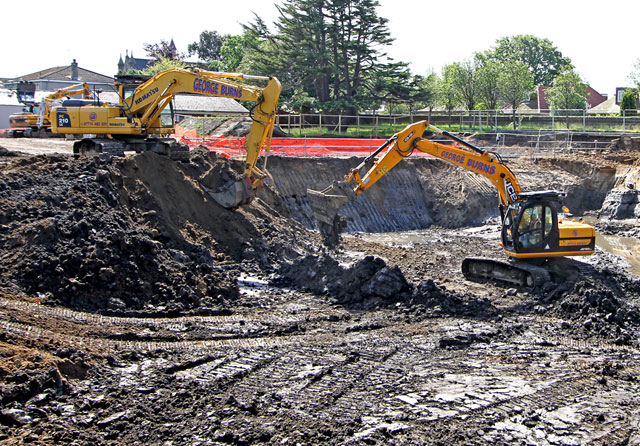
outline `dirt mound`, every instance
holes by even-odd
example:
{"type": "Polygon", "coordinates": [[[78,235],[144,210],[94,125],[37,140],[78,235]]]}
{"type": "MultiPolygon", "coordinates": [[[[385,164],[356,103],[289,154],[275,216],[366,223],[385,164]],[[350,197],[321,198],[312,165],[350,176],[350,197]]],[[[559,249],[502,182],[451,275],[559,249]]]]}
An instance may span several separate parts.
{"type": "Polygon", "coordinates": [[[410,295],[411,287],[400,270],[397,266],[389,267],[380,257],[367,256],[352,265],[344,266],[331,256],[325,255],[308,255],[293,262],[284,264],[278,271],[279,277],[273,282],[281,286],[289,286],[317,294],[327,294],[338,299],[339,303],[348,305],[361,304],[373,306],[403,299],[410,295]]]}
{"type": "Polygon", "coordinates": [[[567,327],[579,332],[583,335],[588,334],[614,339],[617,344],[630,344],[632,340],[629,329],[640,326],[640,279],[630,276],[622,266],[616,266],[613,262],[605,267],[598,267],[590,268],[588,274],[580,274],[574,279],[554,285],[550,284],[539,291],[541,301],[544,305],[537,310],[551,314],[556,315],[574,321],[570,326],[567,322],[567,327]],[[550,304],[546,312],[543,308],[545,304],[550,304]]]}
{"type": "Polygon", "coordinates": [[[609,144],[608,149],[613,150],[621,150],[640,151],[640,137],[628,136],[623,136],[623,137],[615,139],[609,144]]]}
{"type": "Polygon", "coordinates": [[[19,156],[19,154],[4,147],[0,146],[0,157],[14,157],[19,156]]]}
{"type": "Polygon", "coordinates": [[[122,314],[141,313],[153,314],[190,312],[211,313],[226,311],[238,294],[236,278],[239,272],[226,264],[249,259],[257,267],[269,269],[274,262],[299,255],[310,244],[308,235],[303,228],[290,222],[260,200],[243,210],[229,211],[213,201],[199,185],[198,179],[211,171],[231,170],[230,161],[196,149],[189,163],[175,163],[164,157],[148,153],[125,159],[99,158],[75,160],[58,156],[40,156],[20,159],[4,169],[0,187],[0,224],[3,232],[0,238],[0,284],[4,289],[40,296],[42,301],[83,310],[122,314]]]}
{"type": "MultiPolygon", "coordinates": [[[[195,129],[199,135],[234,137],[244,137],[248,135],[251,129],[253,123],[250,117],[228,117],[220,116],[218,117],[211,117],[207,118],[193,117],[186,118],[179,123],[180,128],[190,130],[195,129]]],[[[274,126],[273,137],[283,137],[288,135],[277,126],[274,126]]]]}

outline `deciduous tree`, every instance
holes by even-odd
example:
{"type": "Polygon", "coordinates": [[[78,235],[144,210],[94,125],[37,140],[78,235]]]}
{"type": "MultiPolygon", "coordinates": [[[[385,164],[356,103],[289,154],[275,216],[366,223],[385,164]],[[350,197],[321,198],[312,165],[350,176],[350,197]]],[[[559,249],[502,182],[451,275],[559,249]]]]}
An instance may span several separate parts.
{"type": "Polygon", "coordinates": [[[490,51],[496,59],[501,61],[512,60],[518,60],[525,63],[528,67],[533,76],[534,84],[542,86],[550,86],[556,75],[566,68],[573,68],[571,61],[568,57],[565,57],[549,39],[541,38],[531,35],[515,35],[517,36],[505,37],[497,40],[495,47],[490,51]]]}
{"type": "Polygon", "coordinates": [[[185,58],[185,54],[178,51],[172,39],[170,42],[164,41],[166,40],[161,40],[160,43],[154,44],[144,43],[143,48],[148,55],[154,58],[158,61],[162,59],[178,60],[182,60],[185,58]]]}
{"type": "Polygon", "coordinates": [[[469,112],[470,111],[474,110],[479,97],[479,88],[478,69],[476,61],[473,59],[466,59],[461,62],[456,62],[451,65],[451,69],[452,81],[454,86],[458,92],[459,96],[469,112]]]}
{"type": "Polygon", "coordinates": [[[202,31],[199,37],[199,40],[188,45],[187,49],[190,56],[196,54],[198,58],[204,62],[218,61],[222,59],[221,48],[228,37],[220,35],[217,31],[202,31]]]}
{"type": "Polygon", "coordinates": [[[628,89],[623,92],[622,100],[620,104],[620,116],[629,116],[637,114],[638,92],[634,89],[628,89]]]}
{"type": "Polygon", "coordinates": [[[629,80],[634,83],[634,87],[639,91],[640,91],[640,58],[639,58],[634,62],[632,71],[629,75],[629,80]]]}
{"type": "Polygon", "coordinates": [[[546,91],[547,99],[554,110],[564,109],[565,111],[567,128],[569,128],[569,109],[585,109],[586,107],[587,90],[586,85],[575,70],[566,68],[553,80],[553,86],[546,91]]]}
{"type": "Polygon", "coordinates": [[[458,91],[454,84],[454,74],[455,68],[453,64],[450,64],[443,67],[441,76],[436,83],[436,92],[439,104],[443,106],[448,113],[448,124],[451,125],[451,111],[462,102],[458,91]]]}
{"type": "Polygon", "coordinates": [[[478,97],[482,108],[490,110],[496,109],[499,101],[499,77],[503,70],[504,64],[483,54],[476,54],[477,67],[478,97]]]}
{"type": "Polygon", "coordinates": [[[187,65],[183,61],[166,58],[161,58],[149,66],[139,72],[141,74],[153,76],[161,72],[176,68],[186,68],[187,65]]]}
{"type": "Polygon", "coordinates": [[[528,99],[528,95],[534,87],[533,82],[533,78],[527,66],[522,62],[511,60],[507,60],[502,64],[500,72],[498,76],[499,96],[502,103],[511,107],[512,111],[512,116],[513,128],[517,129],[516,116],[517,108],[528,99]]]}

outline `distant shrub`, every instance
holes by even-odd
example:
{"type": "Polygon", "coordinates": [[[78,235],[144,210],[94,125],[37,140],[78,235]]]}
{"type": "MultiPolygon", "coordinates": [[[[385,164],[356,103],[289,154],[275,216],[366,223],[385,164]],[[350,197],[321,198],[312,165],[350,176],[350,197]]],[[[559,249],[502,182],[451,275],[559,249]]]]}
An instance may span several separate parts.
{"type": "Polygon", "coordinates": [[[637,110],[638,94],[636,90],[632,89],[628,89],[623,92],[622,100],[620,106],[620,111],[621,115],[632,116],[637,114],[637,110]]]}

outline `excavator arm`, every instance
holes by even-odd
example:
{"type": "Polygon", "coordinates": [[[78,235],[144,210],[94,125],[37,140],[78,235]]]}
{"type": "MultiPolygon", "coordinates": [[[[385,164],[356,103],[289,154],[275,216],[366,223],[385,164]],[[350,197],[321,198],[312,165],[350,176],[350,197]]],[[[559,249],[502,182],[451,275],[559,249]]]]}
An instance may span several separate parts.
{"type": "Polygon", "coordinates": [[[482,175],[492,183],[498,192],[501,215],[508,205],[516,201],[521,190],[520,186],[514,174],[500,159],[498,155],[479,148],[455,136],[432,125],[425,120],[411,124],[393,136],[346,175],[343,182],[338,182],[321,191],[307,190],[309,202],[316,219],[332,226],[339,210],[348,201],[353,192],[357,197],[367,190],[405,158],[417,150],[431,155],[452,164],[457,165],[482,175]],[[424,138],[423,135],[428,128],[454,141],[457,145],[447,145],[434,142],[424,138]],[[367,168],[364,174],[360,173],[367,168]]]}
{"type": "MultiPolygon", "coordinates": [[[[343,224],[338,214],[341,207],[367,190],[405,158],[416,150],[477,173],[488,179],[497,190],[502,221],[502,246],[506,254],[515,259],[543,260],[555,257],[589,255],[594,253],[595,232],[593,227],[583,222],[568,222],[558,216],[558,205],[564,193],[556,191],[523,192],[514,174],[497,155],[479,148],[424,121],[419,121],[410,125],[395,135],[346,175],[344,182],[337,182],[322,191],[307,190],[307,197],[325,242],[331,247],[337,245],[343,224]],[[454,141],[457,145],[445,145],[422,138],[428,128],[454,141]],[[360,174],[367,167],[366,173],[360,174]]],[[[529,264],[514,264],[486,258],[466,258],[462,265],[463,274],[470,279],[494,279],[525,286],[537,286],[549,280],[549,274],[545,269],[529,264]]]]}
{"type": "Polygon", "coordinates": [[[416,150],[425,153],[475,172],[487,178],[497,189],[501,207],[507,206],[516,200],[521,189],[513,172],[502,162],[497,154],[490,153],[435,127],[426,121],[419,121],[408,126],[391,138],[387,152],[379,159],[375,159],[376,153],[365,159],[363,163],[351,170],[345,178],[346,182],[355,181],[356,185],[354,191],[358,196],[368,189],[406,157],[416,150]],[[459,145],[445,145],[421,138],[427,129],[433,130],[451,139],[459,145]],[[373,165],[364,176],[360,176],[360,170],[373,160],[373,165]]]}
{"type": "Polygon", "coordinates": [[[56,101],[62,98],[71,96],[82,95],[84,99],[93,99],[93,96],[90,87],[88,83],[81,84],[78,84],[63,88],[56,91],[43,98],[40,108],[38,119],[38,127],[51,127],[50,112],[52,107],[56,101]]]}
{"type": "Polygon", "coordinates": [[[191,93],[209,96],[223,97],[256,103],[252,113],[253,126],[246,139],[247,158],[246,159],[244,173],[252,177],[254,183],[262,180],[267,174],[256,166],[257,160],[263,147],[267,153],[271,146],[271,140],[281,88],[280,82],[273,76],[256,76],[238,73],[229,73],[199,70],[190,71],[179,69],[173,69],[158,74],[139,86],[131,97],[127,98],[124,106],[134,115],[139,115],[140,126],[144,128],[154,122],[176,93],[191,93]],[[237,80],[267,80],[267,86],[261,87],[242,83],[237,80]]]}
{"type": "Polygon", "coordinates": [[[140,85],[124,103],[125,108],[141,128],[147,128],[156,120],[175,94],[180,93],[190,93],[209,96],[224,97],[255,103],[251,116],[253,125],[246,139],[246,156],[244,174],[250,177],[254,189],[267,174],[257,166],[257,161],[262,149],[269,152],[275,120],[277,106],[282,84],[274,77],[249,75],[237,73],[215,72],[200,70],[189,71],[181,69],[174,69],[162,72],[140,85]],[[261,87],[242,83],[238,80],[256,80],[267,81],[267,86],[261,87]]]}

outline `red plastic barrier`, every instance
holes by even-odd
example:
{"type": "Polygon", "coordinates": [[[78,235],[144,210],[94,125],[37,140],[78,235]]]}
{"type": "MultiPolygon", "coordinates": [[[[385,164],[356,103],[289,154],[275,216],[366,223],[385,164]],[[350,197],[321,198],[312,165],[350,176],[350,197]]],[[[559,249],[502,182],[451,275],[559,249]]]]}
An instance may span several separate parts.
{"type": "MultiPolygon", "coordinates": [[[[370,154],[387,140],[381,139],[328,138],[272,138],[270,154],[287,156],[366,156],[370,154]]],[[[244,155],[245,138],[205,137],[194,137],[190,135],[184,135],[179,139],[192,147],[202,145],[207,147],[211,150],[229,155],[244,155]]],[[[424,156],[430,156],[416,150],[413,155],[424,156]]]]}

